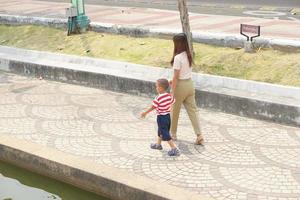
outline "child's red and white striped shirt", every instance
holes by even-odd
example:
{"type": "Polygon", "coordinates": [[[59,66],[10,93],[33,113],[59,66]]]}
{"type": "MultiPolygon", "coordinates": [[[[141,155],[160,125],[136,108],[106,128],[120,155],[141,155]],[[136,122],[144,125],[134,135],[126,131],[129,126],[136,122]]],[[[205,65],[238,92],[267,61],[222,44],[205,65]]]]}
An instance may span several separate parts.
{"type": "Polygon", "coordinates": [[[168,93],[164,93],[156,96],[152,103],[153,107],[155,107],[158,116],[159,115],[164,115],[169,114],[171,110],[171,106],[175,101],[174,97],[170,94],[168,93]]]}

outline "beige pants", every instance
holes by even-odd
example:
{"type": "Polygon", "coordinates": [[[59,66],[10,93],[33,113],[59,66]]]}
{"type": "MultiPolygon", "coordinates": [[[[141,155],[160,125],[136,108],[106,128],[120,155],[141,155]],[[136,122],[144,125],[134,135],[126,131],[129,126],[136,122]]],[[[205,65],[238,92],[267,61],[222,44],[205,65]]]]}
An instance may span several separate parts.
{"type": "Polygon", "coordinates": [[[173,137],[176,136],[177,132],[178,121],[181,107],[182,103],[183,104],[187,112],[193,127],[194,131],[196,135],[202,135],[198,117],[197,108],[195,100],[195,90],[193,81],[190,79],[185,80],[181,80],[179,79],[177,83],[176,88],[174,92],[174,96],[176,101],[172,107],[171,118],[171,127],[170,131],[173,137]]]}

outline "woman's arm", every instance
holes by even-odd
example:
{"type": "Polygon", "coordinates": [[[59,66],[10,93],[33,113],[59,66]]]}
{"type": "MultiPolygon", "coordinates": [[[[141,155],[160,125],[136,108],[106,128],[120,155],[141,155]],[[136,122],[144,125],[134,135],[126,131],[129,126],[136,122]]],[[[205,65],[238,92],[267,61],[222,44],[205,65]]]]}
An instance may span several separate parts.
{"type": "Polygon", "coordinates": [[[174,69],[174,72],[172,82],[172,87],[171,92],[173,95],[176,88],[177,82],[177,81],[179,78],[180,70],[174,69]]]}

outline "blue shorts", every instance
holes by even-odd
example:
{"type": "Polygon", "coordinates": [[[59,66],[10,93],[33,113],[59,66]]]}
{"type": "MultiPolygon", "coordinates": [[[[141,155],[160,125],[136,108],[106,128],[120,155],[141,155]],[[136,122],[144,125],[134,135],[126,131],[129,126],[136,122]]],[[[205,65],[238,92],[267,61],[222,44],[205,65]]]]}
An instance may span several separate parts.
{"type": "Polygon", "coordinates": [[[171,121],[170,116],[170,114],[166,114],[168,115],[157,115],[158,132],[158,136],[162,138],[163,141],[167,141],[171,140],[170,133],[169,133],[171,121]]]}

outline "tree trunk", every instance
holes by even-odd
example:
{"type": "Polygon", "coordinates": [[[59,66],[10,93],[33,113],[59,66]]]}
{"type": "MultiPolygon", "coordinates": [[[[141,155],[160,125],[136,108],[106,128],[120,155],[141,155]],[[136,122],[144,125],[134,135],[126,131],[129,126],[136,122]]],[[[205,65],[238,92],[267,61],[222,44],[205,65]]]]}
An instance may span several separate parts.
{"type": "Polygon", "coordinates": [[[190,30],[189,18],[187,4],[186,5],[187,0],[178,0],[178,8],[180,13],[180,17],[182,26],[182,31],[187,35],[187,39],[188,41],[189,47],[192,57],[194,56],[193,46],[192,39],[192,34],[190,30]]]}

